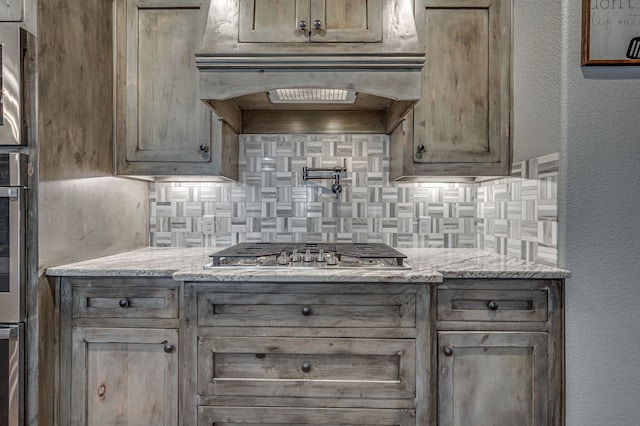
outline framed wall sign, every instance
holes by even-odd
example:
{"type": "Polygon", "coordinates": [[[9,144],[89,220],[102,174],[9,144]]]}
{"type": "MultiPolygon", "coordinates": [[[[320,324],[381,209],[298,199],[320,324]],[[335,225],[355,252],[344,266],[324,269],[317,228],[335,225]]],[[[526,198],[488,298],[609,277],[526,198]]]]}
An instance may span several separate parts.
{"type": "Polygon", "coordinates": [[[640,0],[583,0],[582,7],[582,50],[581,61],[582,65],[640,65],[640,0]]]}

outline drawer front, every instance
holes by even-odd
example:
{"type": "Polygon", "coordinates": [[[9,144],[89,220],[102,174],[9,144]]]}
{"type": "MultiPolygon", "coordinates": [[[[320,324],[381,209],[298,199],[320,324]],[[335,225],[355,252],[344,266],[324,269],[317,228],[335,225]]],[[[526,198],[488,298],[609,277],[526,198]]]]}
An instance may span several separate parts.
{"type": "Polygon", "coordinates": [[[465,290],[437,289],[437,306],[438,320],[445,321],[481,321],[504,322],[513,321],[517,322],[536,321],[546,321],[548,316],[548,292],[543,290],[465,290]]]}
{"type": "Polygon", "coordinates": [[[223,407],[201,406],[198,410],[198,426],[215,426],[220,425],[239,426],[258,425],[262,426],[299,425],[345,426],[349,425],[360,426],[364,425],[379,426],[416,426],[415,410],[389,409],[310,408],[284,407],[223,407]]]}
{"type": "Polygon", "coordinates": [[[416,343],[414,339],[363,339],[234,337],[230,338],[200,337],[198,341],[198,369],[197,386],[199,395],[213,395],[297,397],[315,397],[330,398],[337,395],[343,398],[415,398],[416,343]]]}
{"type": "Polygon", "coordinates": [[[266,293],[262,294],[230,293],[199,293],[198,298],[198,326],[273,327],[317,327],[416,328],[416,294],[282,294],[266,293]]]}
{"type": "Polygon", "coordinates": [[[178,287],[154,287],[147,284],[143,287],[121,287],[115,286],[73,287],[73,318],[110,318],[133,319],[165,319],[178,317],[178,287]]]}

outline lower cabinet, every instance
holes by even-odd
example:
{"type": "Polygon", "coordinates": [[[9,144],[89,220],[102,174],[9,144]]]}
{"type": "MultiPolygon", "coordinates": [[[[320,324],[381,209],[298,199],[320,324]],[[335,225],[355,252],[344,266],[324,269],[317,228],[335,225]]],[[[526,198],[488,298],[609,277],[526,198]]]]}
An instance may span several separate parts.
{"type": "Polygon", "coordinates": [[[426,375],[422,368],[426,354],[424,332],[426,327],[427,287],[423,285],[330,283],[324,284],[212,283],[185,283],[185,322],[184,347],[185,359],[183,425],[360,425],[419,426],[427,424],[425,399],[426,375]]]}
{"type": "Polygon", "coordinates": [[[60,346],[59,353],[60,367],[56,424],[65,425],[174,426],[179,424],[179,352],[178,313],[179,285],[171,279],[141,278],[84,278],[60,278],[57,282],[60,304],[60,346]]]}
{"type": "Polygon", "coordinates": [[[445,279],[443,283],[345,283],[195,282],[178,283],[168,278],[61,278],[57,280],[60,304],[60,364],[57,425],[137,425],[284,426],[288,425],[481,426],[560,426],[564,424],[564,391],[563,280],[525,279],[445,279]]]}
{"type": "Polygon", "coordinates": [[[547,333],[498,332],[438,332],[438,425],[469,425],[484,426],[507,425],[547,425],[548,401],[548,380],[547,333]]]}
{"type": "Polygon", "coordinates": [[[178,365],[177,345],[178,337],[177,330],[122,328],[99,328],[79,327],[72,330],[71,369],[72,373],[71,390],[72,399],[71,414],[71,424],[130,425],[177,425],[178,365]]]}

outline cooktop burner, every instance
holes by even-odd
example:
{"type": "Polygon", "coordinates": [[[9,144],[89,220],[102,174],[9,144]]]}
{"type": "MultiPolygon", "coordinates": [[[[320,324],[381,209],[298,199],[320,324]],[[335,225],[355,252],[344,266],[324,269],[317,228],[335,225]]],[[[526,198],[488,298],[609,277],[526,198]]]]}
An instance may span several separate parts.
{"type": "Polygon", "coordinates": [[[211,254],[212,263],[205,266],[205,268],[227,267],[261,267],[296,268],[374,268],[397,269],[411,269],[403,260],[407,257],[397,250],[383,243],[241,243],[211,254]]]}

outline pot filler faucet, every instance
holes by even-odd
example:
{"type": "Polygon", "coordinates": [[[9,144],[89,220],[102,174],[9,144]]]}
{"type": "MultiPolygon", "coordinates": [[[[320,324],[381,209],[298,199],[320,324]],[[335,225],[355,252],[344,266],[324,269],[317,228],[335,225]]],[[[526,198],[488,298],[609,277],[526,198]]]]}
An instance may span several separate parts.
{"type": "Polygon", "coordinates": [[[303,167],[303,180],[305,181],[315,179],[333,179],[334,181],[331,187],[331,191],[336,194],[337,199],[342,191],[342,185],[340,182],[340,173],[347,172],[346,163],[345,159],[344,165],[331,168],[321,168],[303,167]],[[323,173],[326,175],[316,175],[310,176],[309,174],[310,172],[315,173],[323,173]],[[330,174],[327,176],[326,174],[330,174]]]}

